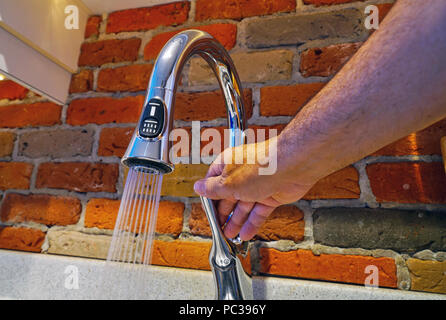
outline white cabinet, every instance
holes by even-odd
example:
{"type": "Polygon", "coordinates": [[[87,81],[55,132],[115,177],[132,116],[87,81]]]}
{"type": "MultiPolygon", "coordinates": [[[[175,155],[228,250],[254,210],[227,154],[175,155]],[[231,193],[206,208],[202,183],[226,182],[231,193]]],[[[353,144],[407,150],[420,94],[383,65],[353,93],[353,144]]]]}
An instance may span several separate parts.
{"type": "Polygon", "coordinates": [[[61,104],[65,103],[72,74],[77,70],[77,64],[81,44],[84,38],[84,32],[87,19],[91,12],[80,0],[0,0],[0,72],[38,93],[46,96],[52,100],[61,104]],[[67,29],[64,21],[75,22],[70,18],[74,18],[73,14],[77,15],[78,21],[77,29],[67,29]],[[76,12],[72,10],[66,10],[67,6],[76,6],[76,12]]]}
{"type": "Polygon", "coordinates": [[[72,73],[76,72],[81,43],[83,42],[86,23],[89,15],[106,13],[113,11],[132,8],[153,6],[176,1],[168,0],[17,0],[0,0],[0,72],[21,84],[59,104],[64,104],[68,95],[68,90],[72,73]],[[70,23],[73,12],[69,8],[73,6],[76,7],[78,15],[78,29],[67,29],[65,23],[68,18],[70,23]]]}

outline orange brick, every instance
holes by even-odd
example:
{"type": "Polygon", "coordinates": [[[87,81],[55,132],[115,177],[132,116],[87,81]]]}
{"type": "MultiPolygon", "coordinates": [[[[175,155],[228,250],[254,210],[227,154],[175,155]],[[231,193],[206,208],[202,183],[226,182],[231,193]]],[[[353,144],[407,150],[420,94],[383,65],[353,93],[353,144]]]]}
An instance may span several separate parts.
{"type": "Polygon", "coordinates": [[[29,189],[30,185],[30,181],[33,165],[28,163],[20,162],[0,162],[0,190],[15,189],[29,189]]]}
{"type": "MultiPolygon", "coordinates": [[[[85,221],[85,227],[96,227],[102,229],[114,229],[120,205],[120,200],[116,200],[93,198],[88,202],[86,210],[85,221]]],[[[157,219],[156,232],[166,234],[172,234],[176,237],[182,232],[183,220],[184,204],[180,202],[166,201],[160,201],[157,219]]],[[[138,222],[133,225],[135,227],[134,231],[139,230],[140,224],[140,219],[138,222]]],[[[142,230],[145,230],[145,222],[142,222],[142,230]]]]}
{"type": "Polygon", "coordinates": [[[0,227],[0,248],[5,249],[19,250],[23,251],[40,252],[43,243],[45,238],[45,233],[39,230],[32,229],[28,228],[4,227],[0,227]]]}
{"type": "Polygon", "coordinates": [[[99,66],[108,63],[114,63],[128,61],[135,61],[138,57],[138,51],[141,44],[141,39],[137,38],[132,38],[128,39],[116,39],[104,40],[93,42],[86,42],[82,44],[78,64],[80,66],[99,66]]]}
{"type": "Polygon", "coordinates": [[[190,217],[188,222],[191,233],[195,235],[199,235],[204,236],[211,237],[212,235],[208,220],[207,219],[204,211],[203,211],[201,203],[192,203],[192,207],[190,217]]]}
{"type": "Polygon", "coordinates": [[[378,202],[423,203],[446,203],[446,177],[444,168],[441,162],[434,162],[430,163],[420,162],[398,162],[396,163],[378,163],[367,165],[366,170],[369,178],[372,191],[378,202]]]}
{"type": "Polygon", "coordinates": [[[72,76],[69,91],[70,94],[75,93],[87,92],[93,89],[93,83],[94,79],[92,70],[83,70],[78,73],[72,76]]]}
{"type": "Polygon", "coordinates": [[[32,221],[37,223],[41,223],[47,225],[70,225],[78,222],[82,208],[79,199],[71,197],[66,197],[36,194],[27,195],[15,194],[8,194],[3,201],[1,208],[1,217],[2,221],[15,223],[32,221]]]}
{"type": "Polygon", "coordinates": [[[103,69],[99,73],[98,78],[97,91],[113,92],[118,91],[130,91],[132,92],[146,90],[151,74],[153,68],[153,64],[137,64],[123,67],[103,69]]]}
{"type": "Polygon", "coordinates": [[[167,242],[165,241],[155,240],[152,257],[152,263],[156,265],[170,266],[175,267],[188,268],[206,270],[210,270],[209,262],[208,258],[211,246],[211,242],[186,241],[178,240],[167,242]]]}
{"type": "Polygon", "coordinates": [[[99,35],[99,28],[102,21],[102,17],[98,15],[94,15],[96,16],[91,16],[88,18],[86,27],[85,32],[85,37],[86,39],[89,38],[94,35],[96,36],[99,35]]]}
{"type": "Polygon", "coordinates": [[[293,116],[315,95],[324,87],[325,83],[310,83],[308,84],[299,84],[291,86],[274,86],[261,88],[260,116],[293,116]]]}
{"type": "Polygon", "coordinates": [[[286,206],[281,206],[275,209],[262,226],[257,235],[257,237],[263,240],[270,241],[285,239],[294,241],[295,242],[301,242],[304,238],[304,227],[305,229],[304,215],[302,211],[293,205],[284,205],[286,206]]]}
{"type": "Polygon", "coordinates": [[[11,155],[14,147],[15,134],[11,132],[0,132],[0,157],[4,157],[9,156],[11,155]]]}
{"type": "Polygon", "coordinates": [[[183,224],[183,215],[185,206],[183,202],[164,201],[160,201],[157,220],[156,229],[157,233],[173,234],[171,235],[178,236],[182,232],[183,224]]]}
{"type": "Polygon", "coordinates": [[[318,76],[326,77],[333,75],[340,70],[343,65],[353,56],[362,44],[363,43],[347,43],[345,44],[333,45],[322,48],[314,48],[306,50],[301,54],[300,67],[300,71],[303,77],[318,76]]]}
{"type": "Polygon", "coordinates": [[[61,111],[62,107],[50,102],[37,102],[39,103],[27,104],[19,104],[0,107],[0,127],[9,128],[34,126],[52,126],[60,123],[61,111]]]}
{"type": "MultiPolygon", "coordinates": [[[[227,49],[228,51],[234,47],[236,42],[237,32],[237,26],[234,24],[223,23],[219,24],[215,24],[203,26],[193,27],[196,29],[207,32],[211,35],[227,49]]],[[[164,45],[171,38],[178,33],[187,29],[182,29],[175,31],[162,33],[154,36],[146,46],[144,50],[144,59],[149,60],[157,59],[156,58],[164,45]]]]}
{"type": "Polygon", "coordinates": [[[13,100],[20,99],[24,99],[26,96],[29,90],[22,86],[11,80],[2,80],[4,81],[0,81],[0,100],[3,99],[13,100]]]}
{"type": "MultiPolygon", "coordinates": [[[[227,118],[227,113],[223,96],[220,90],[216,91],[210,92],[177,93],[176,100],[174,118],[177,120],[183,120],[187,121],[196,120],[202,121],[215,119],[218,118],[227,118]]],[[[249,89],[245,89],[243,93],[245,104],[246,119],[249,119],[252,115],[252,91],[249,89]]]]}
{"type": "Polygon", "coordinates": [[[119,170],[117,164],[94,163],[80,162],[65,162],[61,163],[43,163],[39,166],[37,175],[36,186],[38,188],[50,188],[63,189],[81,192],[116,192],[116,185],[118,178],[119,170]]]}
{"type": "Polygon", "coordinates": [[[196,5],[196,13],[195,20],[200,21],[211,19],[234,19],[239,20],[246,17],[267,15],[278,12],[290,12],[295,10],[296,6],[296,1],[292,0],[277,0],[273,1],[265,0],[215,0],[211,1],[205,0],[197,0],[196,5]]]}
{"type": "Polygon", "coordinates": [[[356,199],[360,197],[359,175],[355,167],[349,166],[334,173],[322,179],[316,183],[304,197],[305,200],[326,199],[356,199]]]}
{"type": "Polygon", "coordinates": [[[136,123],[139,118],[144,100],[144,96],[133,96],[119,99],[111,98],[110,97],[81,99],[73,100],[70,104],[67,111],[67,123],[71,125],[84,125],[90,123],[102,124],[107,123],[136,123]]]}
{"type": "Polygon", "coordinates": [[[190,4],[187,0],[182,2],[178,2],[150,7],[131,9],[113,12],[109,14],[106,32],[109,33],[115,33],[127,31],[142,31],[156,28],[156,27],[161,26],[178,25],[184,23],[187,19],[190,8],[190,4]]]}
{"type": "Polygon", "coordinates": [[[135,128],[131,127],[129,128],[106,128],[102,129],[99,141],[98,156],[113,156],[122,157],[124,154],[130,142],[133,133],[135,128]]]}
{"type": "Polygon", "coordinates": [[[443,136],[446,136],[446,119],[444,119],[425,129],[412,134],[384,147],[373,154],[373,155],[377,156],[381,155],[388,156],[417,155],[440,155],[441,153],[440,141],[443,136]]]}
{"type": "Polygon", "coordinates": [[[119,209],[120,204],[120,200],[116,200],[97,198],[93,198],[88,201],[86,208],[85,219],[84,223],[85,227],[91,228],[96,227],[102,229],[114,229],[119,209]]]}
{"type": "Polygon", "coordinates": [[[396,266],[394,260],[386,257],[380,258],[365,256],[330,254],[315,255],[309,250],[299,250],[284,252],[269,248],[260,248],[260,269],[262,273],[302,278],[341,282],[360,284],[364,284],[367,276],[365,270],[367,266],[372,265],[378,267],[379,273],[379,286],[397,288],[397,283],[396,266]]]}

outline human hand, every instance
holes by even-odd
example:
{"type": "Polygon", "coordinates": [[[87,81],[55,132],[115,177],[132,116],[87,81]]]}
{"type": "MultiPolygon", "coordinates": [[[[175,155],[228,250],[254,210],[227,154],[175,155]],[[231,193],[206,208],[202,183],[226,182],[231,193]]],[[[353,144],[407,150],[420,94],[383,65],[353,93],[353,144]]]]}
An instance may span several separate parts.
{"type": "Polygon", "coordinates": [[[232,238],[240,234],[240,238],[245,241],[255,236],[266,219],[273,211],[278,206],[296,201],[303,197],[316,181],[304,177],[300,180],[290,176],[290,172],[278,162],[276,171],[272,175],[259,174],[261,168],[265,168],[265,164],[272,160],[275,152],[280,152],[277,148],[277,137],[263,142],[239,146],[234,148],[227,148],[217,157],[210,167],[205,178],[195,182],[194,189],[200,195],[215,200],[219,200],[217,205],[218,219],[222,226],[232,211],[233,214],[223,230],[226,237],[232,238]],[[237,155],[244,160],[236,164],[237,155]],[[263,151],[269,149],[269,153],[263,151]],[[247,161],[251,159],[256,161],[247,161]]]}

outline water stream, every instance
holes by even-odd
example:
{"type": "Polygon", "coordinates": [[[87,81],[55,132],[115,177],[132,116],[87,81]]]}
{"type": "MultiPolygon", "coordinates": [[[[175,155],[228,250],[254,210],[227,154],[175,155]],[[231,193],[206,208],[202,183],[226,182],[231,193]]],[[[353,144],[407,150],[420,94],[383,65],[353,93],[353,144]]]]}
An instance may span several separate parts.
{"type": "MultiPolygon", "coordinates": [[[[163,175],[156,170],[140,167],[133,167],[129,169],[110,246],[107,259],[107,265],[114,264],[118,264],[117,268],[105,268],[101,280],[101,287],[108,288],[114,283],[113,287],[124,288],[126,297],[129,297],[129,293],[135,292],[135,297],[138,290],[144,289],[144,266],[151,264],[153,246],[161,189],[163,175]]],[[[108,295],[105,288],[104,293],[104,299],[108,295]]]]}

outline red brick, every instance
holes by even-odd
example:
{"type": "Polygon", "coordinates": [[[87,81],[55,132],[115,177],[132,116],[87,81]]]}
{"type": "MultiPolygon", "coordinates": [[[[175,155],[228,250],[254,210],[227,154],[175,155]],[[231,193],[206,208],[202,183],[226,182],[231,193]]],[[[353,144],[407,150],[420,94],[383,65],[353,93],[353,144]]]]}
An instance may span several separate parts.
{"type": "MultiPolygon", "coordinates": [[[[304,4],[311,5],[319,6],[326,5],[331,5],[342,4],[357,1],[359,0],[303,0],[304,4]]],[[[365,0],[361,0],[359,1],[363,1],[365,0]]]]}
{"type": "Polygon", "coordinates": [[[309,83],[307,84],[299,84],[291,86],[274,86],[261,88],[260,116],[293,116],[314,96],[324,87],[325,83],[309,83]]]}
{"type": "Polygon", "coordinates": [[[322,48],[314,48],[306,50],[301,54],[300,69],[301,74],[305,77],[318,76],[326,77],[334,74],[341,69],[341,68],[356,52],[363,43],[347,43],[345,44],[333,45],[322,48]]]}
{"type": "Polygon", "coordinates": [[[43,243],[45,238],[45,233],[39,230],[32,229],[28,228],[4,227],[0,227],[0,248],[5,249],[19,250],[23,251],[40,252],[43,243]]]}
{"type": "Polygon", "coordinates": [[[350,166],[333,173],[317,182],[303,198],[307,200],[324,199],[357,199],[360,197],[359,176],[357,171],[354,167],[350,166]]]}
{"type": "Polygon", "coordinates": [[[129,39],[114,39],[82,43],[78,64],[80,66],[99,66],[108,63],[114,63],[128,61],[133,61],[137,60],[139,48],[141,44],[141,39],[137,38],[133,38],[129,39]]]}
{"type": "Polygon", "coordinates": [[[30,181],[33,165],[28,163],[20,162],[0,162],[0,190],[15,189],[29,189],[30,185],[30,181]]]}
{"type": "Polygon", "coordinates": [[[22,195],[20,194],[8,194],[3,201],[1,209],[1,221],[17,223],[30,221],[47,225],[69,225],[77,223],[80,217],[82,207],[79,199],[71,197],[54,196],[41,194],[22,195]]]}
{"type": "Polygon", "coordinates": [[[443,136],[446,136],[446,119],[444,119],[425,129],[409,135],[377,151],[372,155],[378,156],[382,155],[387,156],[417,155],[441,155],[440,141],[443,136]]]}
{"type": "Polygon", "coordinates": [[[9,80],[2,80],[4,81],[0,81],[0,100],[3,99],[13,100],[18,99],[24,99],[26,96],[29,90],[13,81],[9,80]]]}
{"type": "Polygon", "coordinates": [[[384,3],[382,4],[376,4],[377,8],[378,6],[379,14],[378,12],[379,23],[381,23],[392,7],[393,7],[394,3],[384,3]]]}
{"type": "Polygon", "coordinates": [[[260,269],[262,273],[302,278],[341,282],[359,284],[363,285],[368,274],[364,272],[367,266],[372,265],[378,267],[379,273],[379,286],[397,288],[397,283],[396,266],[394,260],[386,257],[380,258],[365,256],[330,254],[315,255],[309,250],[298,249],[294,251],[282,252],[275,249],[267,248],[260,248],[260,269]]]}
{"type": "MultiPolygon", "coordinates": [[[[212,120],[218,118],[227,118],[227,112],[223,96],[220,90],[217,91],[209,92],[179,93],[176,95],[175,110],[174,116],[175,120],[183,120],[188,121],[197,120],[201,121],[212,120]]],[[[252,91],[249,89],[245,89],[243,93],[245,104],[245,108],[246,118],[249,119],[252,115],[252,91]]]]}
{"type": "Polygon", "coordinates": [[[99,35],[99,28],[102,21],[102,17],[98,15],[94,15],[96,16],[91,16],[88,18],[86,27],[85,32],[85,37],[86,39],[92,37],[90,36],[95,36],[99,35]]]}
{"type": "Polygon", "coordinates": [[[398,162],[396,163],[377,163],[368,165],[366,168],[372,190],[378,202],[422,203],[446,203],[446,177],[443,165],[439,162],[428,163],[422,162],[398,162]]]}
{"type": "Polygon", "coordinates": [[[73,75],[71,81],[69,91],[70,94],[74,93],[78,93],[90,91],[93,89],[93,84],[94,80],[93,71],[91,70],[83,70],[78,73],[73,75]]]}
{"type": "Polygon", "coordinates": [[[133,92],[147,89],[148,84],[151,74],[153,68],[153,64],[136,64],[138,65],[133,65],[121,67],[104,69],[99,72],[98,78],[97,91],[115,92],[116,91],[129,91],[133,92]]]}
{"type": "MultiPolygon", "coordinates": [[[[378,20],[379,24],[381,23],[392,7],[393,5],[393,3],[385,3],[381,4],[375,4],[375,5],[378,9],[378,20]]],[[[377,31],[374,29],[370,29],[369,32],[370,36],[374,31],[377,31]]]]}
{"type": "MultiPolygon", "coordinates": [[[[234,24],[223,23],[219,24],[215,24],[195,27],[193,28],[207,32],[211,35],[227,49],[228,51],[234,47],[236,42],[237,32],[237,26],[234,24]]],[[[178,33],[187,29],[182,29],[180,30],[162,33],[154,36],[146,46],[144,50],[144,59],[149,60],[157,59],[156,58],[164,45],[171,38],[178,33]]]]}
{"type": "Polygon", "coordinates": [[[27,104],[23,104],[11,105],[0,107],[0,127],[13,128],[17,127],[40,126],[50,126],[61,123],[60,122],[61,111],[62,107],[50,102],[37,102],[39,103],[27,104]]]}
{"type": "Polygon", "coordinates": [[[98,155],[101,156],[113,156],[122,157],[124,154],[130,142],[133,133],[136,128],[130,127],[132,128],[106,128],[102,129],[99,142],[98,155]]]}
{"type": "Polygon", "coordinates": [[[442,137],[440,141],[441,147],[441,151],[443,159],[444,167],[446,173],[446,136],[445,136],[443,137],[442,137]]]}
{"type": "MultiPolygon", "coordinates": [[[[229,147],[229,130],[227,126],[223,127],[202,127],[201,130],[200,153],[203,156],[210,156],[221,153],[225,149],[229,147]],[[210,136],[204,136],[206,131],[210,130],[216,130],[220,136],[220,145],[213,149],[214,145],[213,138],[216,133],[212,132],[207,132],[210,136]]],[[[254,139],[252,142],[250,134],[246,131],[248,139],[248,143],[260,142],[270,138],[271,130],[276,130],[277,135],[283,130],[286,125],[284,124],[276,124],[278,125],[264,126],[249,126],[248,130],[254,130],[254,139]],[[264,135],[265,139],[263,139],[263,135],[260,130],[264,130],[264,135]]],[[[183,127],[175,129],[183,129],[187,131],[189,140],[189,146],[187,150],[176,150],[178,151],[176,155],[178,157],[182,157],[189,156],[191,152],[192,135],[191,131],[191,127],[183,127]]],[[[173,145],[180,142],[179,138],[173,141],[172,139],[173,145]]]]}
{"type": "Polygon", "coordinates": [[[155,240],[152,257],[152,263],[156,265],[170,266],[175,267],[188,268],[206,270],[210,270],[209,261],[209,254],[211,246],[211,242],[185,241],[181,240],[169,241],[170,242],[165,241],[155,240]]]}
{"type": "Polygon", "coordinates": [[[142,31],[156,28],[160,26],[178,25],[184,23],[187,19],[190,8],[190,4],[187,0],[182,2],[179,2],[151,7],[131,9],[121,11],[117,11],[109,14],[106,32],[109,33],[115,33],[127,31],[142,31]]]}
{"type": "Polygon", "coordinates": [[[279,12],[290,12],[295,10],[296,6],[296,0],[277,0],[273,1],[265,0],[215,0],[211,1],[205,0],[197,0],[196,5],[196,13],[195,20],[200,21],[211,19],[232,19],[239,20],[246,17],[267,15],[279,12]]]}
{"type": "Polygon", "coordinates": [[[15,134],[11,132],[0,132],[0,157],[4,157],[9,156],[11,155],[14,147],[15,134]]]}
{"type": "Polygon", "coordinates": [[[144,96],[134,96],[117,99],[108,97],[80,99],[74,100],[69,105],[67,112],[67,123],[71,125],[83,125],[91,123],[101,124],[108,123],[136,123],[139,118],[144,100],[144,96]]]}
{"type": "MultiPolygon", "coordinates": [[[[108,199],[94,198],[95,199],[90,199],[87,205],[85,219],[85,226],[90,228],[95,227],[102,229],[114,229],[121,200],[112,200],[108,199]]],[[[166,234],[170,234],[177,236],[182,232],[183,220],[184,204],[180,202],[166,201],[160,201],[159,205],[156,228],[156,232],[166,234]]],[[[139,230],[140,220],[137,221],[139,222],[132,225],[137,228],[132,230],[136,231],[139,230]]],[[[145,230],[146,223],[144,221],[141,227],[145,230]]]]}
{"type": "Polygon", "coordinates": [[[36,185],[37,188],[50,188],[63,189],[81,192],[116,192],[116,185],[119,172],[117,164],[92,163],[80,162],[64,162],[62,163],[43,163],[39,166],[38,171],[36,185]]]}

